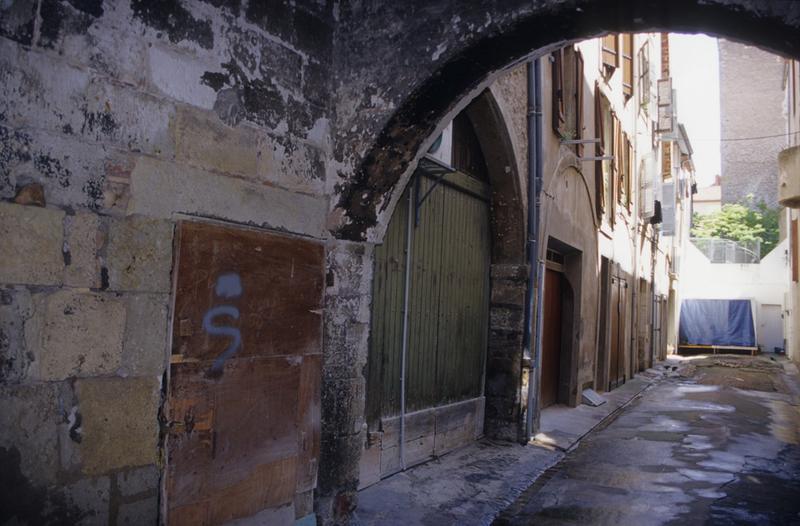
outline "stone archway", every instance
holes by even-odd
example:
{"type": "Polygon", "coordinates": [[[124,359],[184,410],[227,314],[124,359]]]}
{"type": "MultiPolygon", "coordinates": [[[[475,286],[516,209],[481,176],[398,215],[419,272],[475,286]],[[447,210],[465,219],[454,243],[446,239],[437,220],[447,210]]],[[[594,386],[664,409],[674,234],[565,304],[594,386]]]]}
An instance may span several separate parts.
{"type": "Polygon", "coordinates": [[[356,23],[362,28],[374,18],[373,28],[387,26],[377,22],[391,16],[401,21],[375,33],[354,31],[341,42],[342,52],[359,54],[340,75],[339,132],[335,138],[334,155],[341,168],[328,226],[336,238],[357,241],[379,238],[382,225],[391,214],[396,200],[417,159],[424,152],[440,128],[510,66],[531,57],[540,56],[561,45],[614,32],[648,31],[699,32],[751,43],[777,53],[800,57],[800,4],[778,0],[677,0],[667,3],[654,0],[618,0],[611,2],[597,0],[547,1],[533,5],[525,1],[469,8],[453,0],[429,6],[429,2],[416,1],[394,8],[381,5],[345,10],[342,15],[343,26],[356,23]],[[411,58],[388,69],[378,56],[402,56],[411,58]]]}
{"type": "MultiPolygon", "coordinates": [[[[588,0],[546,1],[535,4],[523,0],[474,7],[452,0],[435,3],[416,0],[395,5],[378,3],[344,7],[339,15],[340,31],[334,54],[341,66],[335,78],[336,94],[332,160],[339,179],[333,182],[328,228],[336,239],[329,252],[330,281],[327,304],[331,309],[348,308],[353,297],[369,305],[368,287],[371,243],[379,240],[415,165],[448,121],[482,94],[503,72],[529,58],[541,56],[562,45],[612,32],[653,31],[701,32],[751,43],[788,56],[800,56],[800,4],[773,0],[677,0],[667,3],[651,0],[588,0]],[[363,32],[364,27],[380,28],[363,32]],[[385,57],[394,57],[387,65],[385,57]]],[[[336,319],[326,324],[326,354],[334,367],[326,366],[323,393],[323,434],[318,511],[325,517],[335,516],[344,521],[355,504],[363,414],[363,396],[360,376],[365,357],[352,347],[355,340],[363,354],[370,321],[357,319],[358,336],[342,333],[336,319]],[[349,379],[334,378],[330,371],[348,370],[349,379]]],[[[515,394],[509,384],[498,383],[511,399],[515,394]]],[[[524,275],[507,276],[524,284],[524,275]]]]}

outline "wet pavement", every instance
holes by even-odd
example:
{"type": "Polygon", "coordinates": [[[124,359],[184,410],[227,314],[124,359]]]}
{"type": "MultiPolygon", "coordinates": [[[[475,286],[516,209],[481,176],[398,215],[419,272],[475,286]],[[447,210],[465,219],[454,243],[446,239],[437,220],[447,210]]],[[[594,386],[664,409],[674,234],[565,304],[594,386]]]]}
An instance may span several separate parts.
{"type": "Polygon", "coordinates": [[[601,525],[800,524],[800,388],[796,367],[781,357],[718,356],[673,362],[677,370],[670,376],[662,378],[609,422],[605,422],[525,491],[494,523],[498,525],[596,524],[601,525]]]}

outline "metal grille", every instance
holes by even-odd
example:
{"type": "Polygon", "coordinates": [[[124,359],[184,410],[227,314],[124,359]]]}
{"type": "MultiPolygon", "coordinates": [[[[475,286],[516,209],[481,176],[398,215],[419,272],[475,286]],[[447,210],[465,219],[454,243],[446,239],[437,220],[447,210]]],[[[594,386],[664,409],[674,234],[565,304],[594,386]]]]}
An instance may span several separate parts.
{"type": "Polygon", "coordinates": [[[713,263],[756,264],[760,262],[760,246],[761,242],[758,240],[742,241],[737,241],[715,238],[692,238],[691,240],[698,249],[713,263]]]}

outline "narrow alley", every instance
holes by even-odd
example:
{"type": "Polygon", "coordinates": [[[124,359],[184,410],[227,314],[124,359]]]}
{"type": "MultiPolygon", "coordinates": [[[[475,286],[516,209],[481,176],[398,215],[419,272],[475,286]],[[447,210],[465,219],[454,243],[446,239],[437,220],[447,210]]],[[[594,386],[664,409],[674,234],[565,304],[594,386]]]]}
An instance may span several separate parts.
{"type": "Polygon", "coordinates": [[[605,426],[595,431],[560,463],[548,471],[493,523],[499,525],[596,524],[600,525],[785,524],[800,524],[800,482],[797,478],[800,467],[800,389],[794,365],[784,359],[766,357],[719,356],[683,361],[675,374],[662,378],[605,426]]]}
{"type": "Polygon", "coordinates": [[[1,0],[0,5],[0,526],[471,526],[496,524],[800,524],[800,18],[800,1],[772,0],[1,0]]]}

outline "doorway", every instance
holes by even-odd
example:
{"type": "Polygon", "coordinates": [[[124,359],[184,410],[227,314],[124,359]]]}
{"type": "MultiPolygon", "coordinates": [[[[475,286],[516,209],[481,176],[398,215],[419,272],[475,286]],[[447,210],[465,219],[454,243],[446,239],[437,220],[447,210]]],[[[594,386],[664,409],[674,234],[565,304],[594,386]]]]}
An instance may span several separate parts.
{"type": "Polygon", "coordinates": [[[610,300],[610,341],[608,387],[609,391],[623,384],[626,380],[625,373],[625,326],[627,302],[627,280],[618,274],[611,277],[610,300]]]}
{"type": "Polygon", "coordinates": [[[541,385],[541,409],[545,408],[556,403],[558,399],[558,392],[561,364],[562,342],[562,273],[547,267],[545,275],[544,304],[542,344],[541,385]]]}
{"type": "Polygon", "coordinates": [[[580,272],[580,253],[573,250],[569,253],[569,247],[552,238],[548,244],[544,283],[542,332],[540,398],[540,409],[556,404],[564,404],[573,405],[577,402],[571,398],[573,382],[573,355],[575,299],[569,276],[580,272]],[[551,247],[560,247],[561,251],[551,247]]]}
{"type": "Polygon", "coordinates": [[[781,306],[776,304],[760,304],[759,323],[758,342],[761,347],[763,352],[775,352],[775,349],[784,349],[783,322],[781,312],[781,306]]]}

